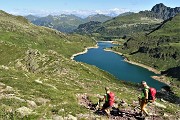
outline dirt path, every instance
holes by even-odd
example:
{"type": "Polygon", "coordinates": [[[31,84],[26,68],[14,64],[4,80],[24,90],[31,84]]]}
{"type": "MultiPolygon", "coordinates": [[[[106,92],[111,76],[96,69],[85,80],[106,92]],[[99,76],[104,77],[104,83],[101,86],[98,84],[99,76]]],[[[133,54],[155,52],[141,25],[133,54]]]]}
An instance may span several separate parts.
{"type": "MultiPolygon", "coordinates": [[[[156,115],[159,113],[156,111],[158,113],[152,113],[154,114],[146,117],[143,117],[138,114],[139,112],[140,111],[135,111],[138,109],[133,109],[133,106],[137,106],[137,102],[135,105],[127,107],[127,108],[119,110],[118,108],[113,107],[113,109],[111,111],[111,116],[108,118],[105,113],[106,112],[101,111],[96,109],[97,104],[93,104],[89,99],[87,95],[88,94],[78,94],[77,97],[80,105],[81,105],[87,108],[92,113],[91,115],[90,113],[89,118],[97,119],[96,118],[111,120],[165,120],[161,117],[163,116],[156,115]],[[92,116],[93,113],[93,117],[92,116]]],[[[151,106],[147,109],[153,110],[155,109],[154,106],[151,106]]],[[[80,117],[78,118],[82,117],[82,115],[77,117],[80,117]]],[[[86,115],[87,119],[88,117],[87,118],[88,115],[86,115]]]]}

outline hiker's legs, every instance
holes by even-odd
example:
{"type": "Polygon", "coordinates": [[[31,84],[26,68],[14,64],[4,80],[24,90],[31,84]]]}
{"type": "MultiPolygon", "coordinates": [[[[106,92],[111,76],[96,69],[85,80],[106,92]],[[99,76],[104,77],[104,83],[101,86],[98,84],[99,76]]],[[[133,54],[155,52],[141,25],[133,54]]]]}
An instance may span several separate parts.
{"type": "Polygon", "coordinates": [[[110,113],[111,107],[107,101],[103,106],[103,109],[101,110],[105,111],[108,117],[110,116],[110,113]]]}
{"type": "Polygon", "coordinates": [[[105,109],[105,111],[108,117],[109,115],[110,117],[110,108],[109,107],[105,109]]]}
{"type": "Polygon", "coordinates": [[[142,99],[138,97],[139,103],[140,107],[142,103],[142,99]]]}
{"type": "Polygon", "coordinates": [[[103,105],[104,99],[103,98],[99,98],[99,100],[97,104],[96,109],[100,110],[104,109],[103,108],[104,103],[103,105]]]}
{"type": "Polygon", "coordinates": [[[141,109],[141,113],[143,113],[144,112],[147,116],[148,114],[148,113],[146,109],[147,102],[145,101],[147,100],[141,100],[141,104],[140,105],[141,109]]]}
{"type": "Polygon", "coordinates": [[[100,110],[104,110],[109,107],[109,105],[106,101],[103,105],[102,109],[100,110]]]}

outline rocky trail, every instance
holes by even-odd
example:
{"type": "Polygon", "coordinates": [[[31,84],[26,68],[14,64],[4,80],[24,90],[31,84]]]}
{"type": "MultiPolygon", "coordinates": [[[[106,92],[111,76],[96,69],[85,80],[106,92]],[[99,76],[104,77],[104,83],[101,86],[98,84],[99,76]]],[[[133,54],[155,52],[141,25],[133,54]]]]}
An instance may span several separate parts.
{"type": "MultiPolygon", "coordinates": [[[[78,95],[79,104],[85,107],[90,110],[92,114],[93,112],[94,114],[93,118],[91,113],[91,119],[99,119],[116,120],[164,120],[163,116],[161,115],[160,115],[159,111],[155,109],[155,105],[153,105],[147,106],[150,111],[155,113],[152,113],[148,116],[147,117],[143,116],[141,116],[138,114],[139,112],[138,102],[133,103],[133,105],[127,105],[127,103],[126,102],[122,102],[115,105],[117,107],[113,107],[111,111],[111,116],[107,117],[105,112],[102,111],[97,109],[97,104],[95,104],[91,102],[86,94],[81,94],[83,95],[78,95]]],[[[81,117],[80,115],[79,118],[81,117]]]]}

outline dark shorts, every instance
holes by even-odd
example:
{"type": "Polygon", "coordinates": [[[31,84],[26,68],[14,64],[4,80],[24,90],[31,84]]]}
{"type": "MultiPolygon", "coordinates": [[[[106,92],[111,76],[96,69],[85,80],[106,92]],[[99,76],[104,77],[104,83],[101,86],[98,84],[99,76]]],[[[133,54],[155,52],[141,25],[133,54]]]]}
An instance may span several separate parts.
{"type": "Polygon", "coordinates": [[[109,106],[111,105],[107,102],[105,102],[103,106],[103,109],[109,109],[113,107],[111,106],[109,106]]]}

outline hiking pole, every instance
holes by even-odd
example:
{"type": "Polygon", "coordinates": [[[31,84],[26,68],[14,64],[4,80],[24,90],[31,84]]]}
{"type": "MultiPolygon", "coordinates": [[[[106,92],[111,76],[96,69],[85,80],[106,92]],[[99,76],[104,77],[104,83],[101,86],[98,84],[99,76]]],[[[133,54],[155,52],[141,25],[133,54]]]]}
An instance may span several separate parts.
{"type": "Polygon", "coordinates": [[[155,107],[155,113],[153,115],[153,120],[154,120],[154,119],[156,112],[156,106],[154,102],[154,107],[155,105],[154,109],[155,107]]]}

